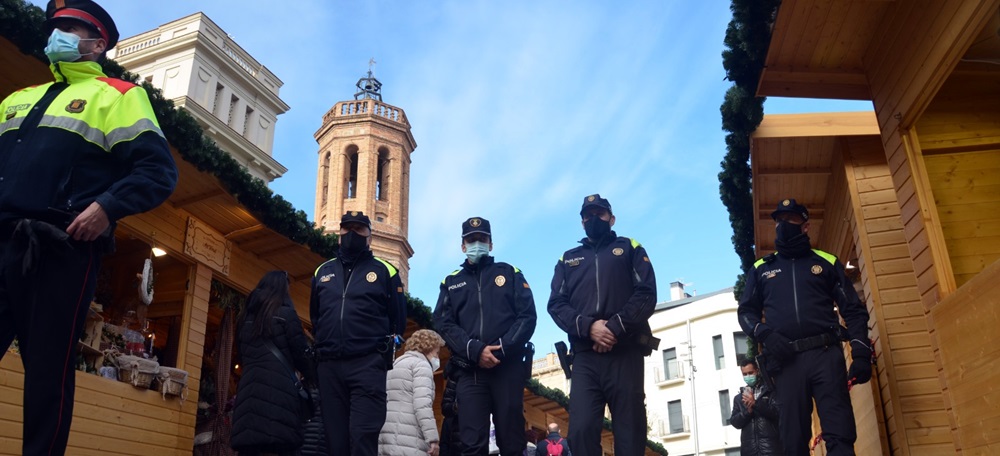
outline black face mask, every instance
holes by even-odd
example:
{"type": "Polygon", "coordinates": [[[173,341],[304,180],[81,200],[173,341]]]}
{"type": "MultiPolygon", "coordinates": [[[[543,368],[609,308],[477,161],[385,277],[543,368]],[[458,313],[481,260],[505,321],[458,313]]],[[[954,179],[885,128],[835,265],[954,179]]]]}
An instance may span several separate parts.
{"type": "Polygon", "coordinates": [[[340,251],[344,256],[352,258],[365,251],[368,249],[367,242],[367,237],[360,235],[352,230],[347,233],[340,236],[340,251]]]}
{"type": "Polygon", "coordinates": [[[591,218],[583,223],[587,237],[595,241],[601,240],[610,233],[611,229],[610,222],[604,220],[597,216],[591,216],[591,218]]]}
{"type": "Polygon", "coordinates": [[[776,240],[784,242],[788,242],[802,233],[802,224],[795,224],[788,221],[781,221],[777,223],[776,232],[776,240]]]}

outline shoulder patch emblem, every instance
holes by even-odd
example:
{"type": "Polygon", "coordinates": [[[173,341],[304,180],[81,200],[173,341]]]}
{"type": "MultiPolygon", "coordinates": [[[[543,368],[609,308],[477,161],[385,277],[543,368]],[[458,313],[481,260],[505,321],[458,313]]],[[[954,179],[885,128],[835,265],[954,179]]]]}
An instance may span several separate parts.
{"type": "Polygon", "coordinates": [[[618,256],[619,256],[623,255],[624,251],[622,248],[614,248],[612,251],[613,255],[618,256]]]}
{"type": "Polygon", "coordinates": [[[524,288],[529,289],[530,289],[529,283],[525,282],[522,284],[524,288]]]}
{"type": "Polygon", "coordinates": [[[404,291],[403,292],[403,287],[397,287],[397,292],[399,293],[403,293],[404,291]]]}
{"type": "Polygon", "coordinates": [[[366,276],[366,280],[370,283],[376,282],[377,278],[377,274],[374,272],[369,272],[366,276]]]}
{"type": "Polygon", "coordinates": [[[823,269],[820,265],[814,265],[811,267],[811,271],[814,275],[818,275],[822,273],[823,269]]]}
{"type": "Polygon", "coordinates": [[[506,282],[506,278],[502,275],[497,275],[494,281],[497,286],[500,287],[504,286],[506,282]]]}
{"type": "Polygon", "coordinates": [[[647,263],[651,261],[649,260],[648,256],[644,256],[643,259],[647,263]]]}
{"type": "Polygon", "coordinates": [[[86,100],[80,99],[74,99],[66,106],[65,111],[72,113],[79,113],[83,112],[86,104],[86,100]]]}

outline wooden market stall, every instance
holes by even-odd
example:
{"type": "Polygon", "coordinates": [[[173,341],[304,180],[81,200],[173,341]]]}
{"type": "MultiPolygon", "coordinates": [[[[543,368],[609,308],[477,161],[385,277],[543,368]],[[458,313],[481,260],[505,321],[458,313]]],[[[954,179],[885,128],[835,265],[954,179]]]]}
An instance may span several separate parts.
{"type": "Polygon", "coordinates": [[[875,113],[766,116],[752,139],[751,160],[753,173],[756,247],[761,255],[773,247],[773,225],[767,214],[782,198],[795,197],[816,214],[814,243],[855,264],[869,309],[878,358],[877,375],[870,392],[852,391],[860,430],[878,426],[881,439],[859,439],[858,454],[991,454],[1000,451],[1000,389],[1000,347],[996,330],[1000,319],[1000,130],[1000,0],[975,0],[898,2],[786,0],[778,8],[757,95],[872,100],[875,113]]]}

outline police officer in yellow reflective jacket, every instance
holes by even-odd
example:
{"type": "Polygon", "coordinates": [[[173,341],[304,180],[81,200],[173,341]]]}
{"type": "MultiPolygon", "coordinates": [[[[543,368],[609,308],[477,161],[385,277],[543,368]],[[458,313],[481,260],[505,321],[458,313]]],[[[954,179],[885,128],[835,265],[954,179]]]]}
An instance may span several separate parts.
{"type": "Polygon", "coordinates": [[[779,203],[772,216],[776,223],[776,252],[759,259],[747,274],[746,286],[739,301],[738,312],[739,323],[745,332],[763,344],[764,365],[775,384],[775,396],[779,403],[779,432],[785,455],[808,455],[813,399],[816,405],[828,454],[832,456],[853,455],[856,432],[852,407],[848,391],[849,385],[866,383],[871,377],[871,348],[869,344],[867,308],[859,299],[843,267],[834,255],[811,247],[809,236],[809,212],[792,198],[779,203]],[[843,341],[849,341],[853,360],[848,372],[845,368],[843,341]],[[846,333],[841,326],[837,311],[847,324],[846,333]]]}
{"type": "Polygon", "coordinates": [[[652,315],[656,301],[656,287],[654,270],[645,249],[636,240],[618,236],[612,228],[616,220],[608,200],[596,194],[585,197],[580,213],[586,237],[580,241],[581,245],[565,252],[555,267],[547,310],[557,325],[567,333],[574,353],[570,399],[569,440],[575,456],[600,456],[602,452],[600,443],[605,404],[609,406],[614,426],[614,453],[619,456],[639,456],[645,452],[647,426],[643,384],[644,357],[649,355],[658,341],[652,337],[648,320],[652,315]]]}
{"type": "Polygon", "coordinates": [[[322,412],[331,455],[376,456],[378,449],[378,437],[386,419],[387,407],[387,370],[392,368],[396,336],[402,335],[406,327],[406,300],[397,269],[386,261],[374,256],[371,250],[372,231],[369,217],[360,211],[349,211],[341,217],[339,232],[339,249],[336,257],[318,266],[311,282],[310,315],[313,327],[322,412]]]}
{"type": "Polygon", "coordinates": [[[5,348],[17,337],[25,370],[23,455],[64,454],[73,412],[77,343],[95,289],[101,254],[111,251],[114,227],[121,218],[155,208],[171,194],[177,181],[176,167],[145,92],[134,84],[104,76],[97,61],[107,50],[114,47],[119,37],[115,24],[106,11],[90,0],[60,0],[47,3],[45,27],[50,34],[45,50],[55,81],[17,91],[0,103],[0,335],[0,344],[5,348]]]}

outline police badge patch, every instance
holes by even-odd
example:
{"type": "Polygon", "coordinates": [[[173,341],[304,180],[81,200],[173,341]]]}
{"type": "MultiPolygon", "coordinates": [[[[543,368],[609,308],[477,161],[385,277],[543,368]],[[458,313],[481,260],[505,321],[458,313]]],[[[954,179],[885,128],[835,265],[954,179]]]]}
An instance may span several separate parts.
{"type": "Polygon", "coordinates": [[[506,278],[502,275],[498,275],[495,279],[495,284],[499,287],[503,287],[506,282],[506,278]]]}
{"type": "Polygon", "coordinates": [[[811,271],[814,275],[818,275],[822,273],[823,269],[820,265],[814,265],[811,267],[811,271]]]}
{"type": "Polygon", "coordinates": [[[481,220],[477,218],[474,218],[470,220],[469,223],[472,227],[477,228],[481,225],[481,220]]]}
{"type": "Polygon", "coordinates": [[[366,276],[366,280],[370,283],[376,282],[377,278],[377,274],[374,272],[369,272],[366,276]]]}
{"type": "Polygon", "coordinates": [[[70,104],[66,106],[65,110],[70,113],[79,113],[83,112],[86,104],[86,100],[80,99],[75,99],[70,102],[70,104]]]}
{"type": "Polygon", "coordinates": [[[623,255],[624,251],[622,248],[614,248],[612,251],[613,255],[618,256],[619,256],[623,255]]]}

